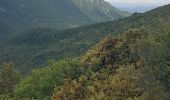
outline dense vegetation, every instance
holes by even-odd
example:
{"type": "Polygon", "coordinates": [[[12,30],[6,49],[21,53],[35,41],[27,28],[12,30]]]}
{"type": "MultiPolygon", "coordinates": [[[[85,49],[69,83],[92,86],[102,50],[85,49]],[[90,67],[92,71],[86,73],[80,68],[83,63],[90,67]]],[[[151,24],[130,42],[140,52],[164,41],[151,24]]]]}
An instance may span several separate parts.
{"type": "MultiPolygon", "coordinates": [[[[54,100],[77,100],[81,99],[86,100],[108,100],[112,99],[117,100],[125,100],[129,99],[142,100],[161,100],[159,99],[167,100],[170,96],[170,84],[169,78],[170,76],[170,64],[169,59],[170,55],[170,31],[160,34],[159,36],[150,34],[150,32],[143,28],[138,29],[131,29],[128,31],[124,32],[121,36],[117,37],[108,36],[91,49],[84,55],[79,58],[65,59],[57,61],[49,60],[47,67],[33,70],[32,73],[25,78],[16,85],[15,84],[14,90],[11,91],[12,95],[9,95],[8,92],[3,94],[0,98],[11,98],[15,100],[22,99],[29,99],[43,100],[41,99],[49,100],[50,98],[54,100]]],[[[14,74],[13,76],[18,76],[14,74]]]]}
{"type": "MultiPolygon", "coordinates": [[[[19,57],[23,64],[28,60],[23,60],[28,52],[29,57],[35,56],[37,52],[41,55],[38,59],[38,62],[42,63],[46,59],[50,59],[50,57],[60,56],[61,60],[50,60],[41,68],[34,69],[31,73],[26,76],[22,76],[19,71],[14,68],[20,68],[11,63],[6,63],[2,65],[0,73],[0,99],[5,100],[82,100],[157,100],[169,100],[170,96],[170,26],[169,12],[170,5],[165,6],[143,14],[135,14],[128,18],[122,20],[83,27],[82,28],[59,31],[48,29],[34,30],[30,33],[26,33],[16,36],[9,41],[6,41],[7,46],[1,50],[10,50],[6,52],[6,57],[12,57],[12,52],[8,53],[10,51],[17,51],[13,57],[19,57]],[[114,36],[117,34],[122,31],[124,31],[120,35],[114,36]],[[87,43],[86,45],[82,45],[82,43],[87,43]],[[68,55],[69,58],[63,58],[68,55]],[[52,49],[52,53],[48,51],[52,49]],[[73,55],[77,55],[77,57],[73,57],[73,55]],[[95,44],[96,46],[90,47],[95,44]],[[94,31],[94,34],[90,33],[94,31]],[[40,49],[44,49],[41,52],[40,49]],[[55,50],[59,50],[56,53],[55,50]],[[110,35],[107,34],[109,31],[110,35]],[[87,48],[88,50],[84,52],[87,48]]],[[[4,47],[5,43],[1,43],[1,47],[4,47]]],[[[33,61],[36,59],[30,59],[33,61]]],[[[29,61],[25,63],[31,63],[29,61]]]]}
{"type": "Polygon", "coordinates": [[[78,28],[65,30],[45,29],[40,28],[31,31],[27,31],[24,33],[17,34],[12,38],[10,40],[6,41],[0,43],[0,63],[3,63],[4,61],[9,62],[15,62],[18,68],[25,72],[32,69],[33,68],[44,65],[47,60],[52,59],[61,59],[59,58],[78,56],[83,53],[95,44],[101,40],[101,39],[109,34],[116,36],[131,28],[137,28],[144,27],[148,29],[152,34],[160,34],[165,31],[170,27],[170,10],[169,12],[170,7],[168,4],[167,6],[161,7],[145,13],[143,14],[139,14],[137,13],[127,18],[111,22],[107,22],[94,25],[86,26],[78,28]]]}
{"type": "Polygon", "coordinates": [[[0,71],[0,93],[1,97],[0,95],[0,100],[6,97],[6,94],[8,94],[8,96],[13,96],[14,86],[14,85],[18,84],[22,77],[20,72],[19,71],[15,69],[14,64],[10,63],[8,64],[3,64],[3,66],[1,70],[0,71]]]}

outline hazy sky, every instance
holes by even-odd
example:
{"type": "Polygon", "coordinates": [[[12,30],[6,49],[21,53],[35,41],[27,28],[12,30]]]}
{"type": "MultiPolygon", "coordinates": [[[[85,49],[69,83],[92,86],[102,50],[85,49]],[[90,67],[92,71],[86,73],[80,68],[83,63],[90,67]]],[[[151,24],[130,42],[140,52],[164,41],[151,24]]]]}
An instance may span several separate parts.
{"type": "Polygon", "coordinates": [[[120,7],[125,6],[159,6],[164,5],[169,3],[170,5],[170,0],[104,0],[107,1],[116,6],[122,6],[120,7]]]}

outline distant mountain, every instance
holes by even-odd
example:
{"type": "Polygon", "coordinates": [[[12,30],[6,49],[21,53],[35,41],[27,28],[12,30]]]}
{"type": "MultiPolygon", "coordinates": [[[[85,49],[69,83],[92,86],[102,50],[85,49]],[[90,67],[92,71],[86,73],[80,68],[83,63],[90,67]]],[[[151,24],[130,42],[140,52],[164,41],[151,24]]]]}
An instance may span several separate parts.
{"type": "Polygon", "coordinates": [[[52,28],[63,29],[85,25],[94,23],[99,22],[109,21],[125,17],[130,15],[126,12],[121,11],[102,0],[0,0],[0,39],[3,36],[7,35],[7,33],[12,33],[24,30],[25,29],[30,29],[40,27],[52,28]]]}
{"type": "Polygon", "coordinates": [[[170,5],[165,5],[167,6],[160,7],[145,13],[136,13],[131,16],[127,18],[114,21],[101,23],[93,25],[70,29],[65,30],[47,29],[37,29],[23,33],[18,34],[14,37],[7,41],[1,42],[0,47],[0,63],[11,61],[15,62],[18,67],[23,71],[27,71],[38,66],[42,66],[47,60],[52,59],[57,59],[65,57],[69,57],[78,56],[97,43],[101,39],[109,34],[114,35],[118,35],[125,31],[130,29],[131,28],[139,28],[144,27],[153,34],[159,34],[167,30],[170,30],[170,5]]]}
{"type": "Polygon", "coordinates": [[[145,12],[155,8],[157,8],[157,6],[122,6],[124,7],[119,7],[119,9],[125,10],[133,13],[136,12],[145,12]]]}
{"type": "Polygon", "coordinates": [[[72,0],[84,14],[90,17],[90,18],[96,22],[101,22],[113,20],[125,17],[127,17],[131,14],[130,13],[123,11],[120,10],[114,7],[110,4],[106,2],[103,0],[72,0]]]}

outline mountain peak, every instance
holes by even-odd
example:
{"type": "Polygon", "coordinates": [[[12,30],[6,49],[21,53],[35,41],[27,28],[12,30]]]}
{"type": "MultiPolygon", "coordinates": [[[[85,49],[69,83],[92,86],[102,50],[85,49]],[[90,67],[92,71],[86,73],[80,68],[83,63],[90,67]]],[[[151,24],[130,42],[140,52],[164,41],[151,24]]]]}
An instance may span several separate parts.
{"type": "Polygon", "coordinates": [[[130,15],[128,12],[122,11],[120,10],[108,3],[103,0],[72,0],[83,13],[88,16],[93,20],[96,22],[101,22],[115,20],[117,19],[126,17],[130,15]]]}

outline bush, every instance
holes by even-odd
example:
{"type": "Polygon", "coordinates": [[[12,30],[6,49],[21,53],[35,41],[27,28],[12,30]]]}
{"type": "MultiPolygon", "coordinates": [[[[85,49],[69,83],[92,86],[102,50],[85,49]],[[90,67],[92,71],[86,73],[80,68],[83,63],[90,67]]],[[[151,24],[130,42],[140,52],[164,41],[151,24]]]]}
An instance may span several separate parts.
{"type": "Polygon", "coordinates": [[[83,73],[83,69],[82,69],[81,65],[78,60],[74,59],[66,59],[53,63],[51,63],[48,67],[44,68],[38,69],[33,70],[31,75],[28,76],[16,86],[14,93],[15,93],[15,97],[20,98],[18,99],[26,98],[37,99],[41,99],[48,98],[49,100],[49,96],[52,95],[54,87],[58,87],[58,86],[62,85],[63,82],[65,78],[76,79],[83,73]]]}

